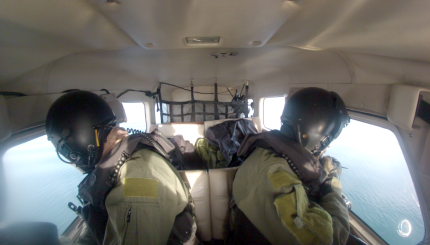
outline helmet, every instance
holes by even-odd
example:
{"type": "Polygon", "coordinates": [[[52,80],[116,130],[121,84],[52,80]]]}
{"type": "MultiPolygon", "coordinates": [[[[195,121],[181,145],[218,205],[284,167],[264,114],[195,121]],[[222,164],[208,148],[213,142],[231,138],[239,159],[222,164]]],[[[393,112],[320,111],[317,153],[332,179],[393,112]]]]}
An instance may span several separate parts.
{"type": "Polygon", "coordinates": [[[108,129],[115,125],[116,118],[110,106],[102,98],[95,94],[87,91],[76,91],[65,94],[55,101],[49,110],[46,120],[46,131],[48,138],[52,143],[56,149],[58,157],[64,162],[75,164],[79,168],[85,172],[91,171],[96,163],[100,160],[103,150],[101,144],[107,128],[108,129]]]}
{"type": "Polygon", "coordinates": [[[334,92],[330,92],[320,88],[314,88],[312,87],[299,90],[290,97],[287,101],[282,114],[281,119],[282,125],[281,132],[286,130],[285,125],[290,126],[294,133],[295,140],[301,144],[304,148],[315,156],[319,156],[324,149],[335,139],[339,136],[343,128],[349,124],[350,120],[345,104],[339,95],[334,92]]]}

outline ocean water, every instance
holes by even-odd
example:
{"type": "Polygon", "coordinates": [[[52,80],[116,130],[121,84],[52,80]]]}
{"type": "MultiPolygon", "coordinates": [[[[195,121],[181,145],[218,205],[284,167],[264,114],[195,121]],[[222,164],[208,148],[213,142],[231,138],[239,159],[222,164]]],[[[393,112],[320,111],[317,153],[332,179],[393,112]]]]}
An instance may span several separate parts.
{"type": "MultiPolygon", "coordinates": [[[[424,235],[424,226],[420,209],[410,174],[400,148],[394,135],[391,131],[353,120],[337,140],[333,142],[326,154],[336,158],[348,169],[343,169],[341,179],[343,187],[343,191],[353,203],[352,211],[364,221],[386,241],[390,244],[406,245],[419,243],[424,235]],[[404,238],[398,234],[398,226],[405,218],[412,224],[412,231],[409,237],[404,238]]],[[[6,208],[7,212],[6,219],[0,223],[1,228],[10,223],[21,221],[47,221],[56,224],[60,235],[77,216],[66,205],[70,201],[79,206],[77,198],[77,186],[84,177],[80,172],[73,167],[60,161],[55,153],[55,149],[49,141],[43,136],[13,148],[6,152],[3,158],[3,165],[6,180],[7,202],[6,208]]]]}
{"type": "Polygon", "coordinates": [[[353,120],[331,145],[325,154],[337,158],[346,169],[343,169],[341,177],[343,192],[353,204],[352,211],[359,217],[389,244],[400,245],[417,244],[423,239],[425,230],[421,212],[414,186],[406,163],[396,137],[391,131],[372,125],[353,120]],[[412,226],[412,233],[407,237],[402,237],[398,232],[399,225],[406,218],[412,226]]]}
{"type": "Polygon", "coordinates": [[[7,151],[3,157],[3,166],[5,175],[6,191],[6,217],[0,224],[1,228],[13,222],[37,221],[50,222],[56,224],[60,236],[77,216],[75,213],[68,208],[68,202],[72,202],[76,205],[81,205],[76,197],[78,193],[78,185],[85,176],[75,168],[59,160],[55,152],[54,146],[47,139],[45,135],[30,141],[12,148],[7,151]]]}

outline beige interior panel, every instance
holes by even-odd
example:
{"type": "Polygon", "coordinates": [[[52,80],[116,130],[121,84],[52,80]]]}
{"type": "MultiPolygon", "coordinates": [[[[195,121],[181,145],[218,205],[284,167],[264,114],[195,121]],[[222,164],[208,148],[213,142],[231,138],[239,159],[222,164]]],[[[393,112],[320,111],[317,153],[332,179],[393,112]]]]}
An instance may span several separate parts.
{"type": "Polygon", "coordinates": [[[50,107],[54,101],[63,94],[51,94],[53,95],[31,96],[19,97],[8,99],[6,101],[10,116],[11,127],[13,134],[23,130],[27,129],[33,126],[40,126],[45,124],[45,119],[50,107]]]}
{"type": "Polygon", "coordinates": [[[150,133],[155,129],[158,129],[158,125],[156,124],[150,124],[148,128],[147,132],[150,133]]]}
{"type": "Polygon", "coordinates": [[[121,49],[136,45],[123,31],[117,28],[115,24],[107,20],[103,15],[91,8],[88,4],[81,0],[67,1],[43,0],[39,1],[25,0],[18,2],[11,0],[5,0],[0,3],[1,42],[0,61],[0,80],[9,80],[50,62],[73,53],[94,50],[104,50],[121,49]]]}
{"type": "Polygon", "coordinates": [[[161,131],[161,133],[167,137],[172,137],[176,135],[181,135],[185,138],[184,139],[189,141],[190,143],[194,144],[198,138],[204,138],[204,125],[202,124],[198,124],[188,123],[184,124],[180,123],[172,123],[170,124],[160,124],[156,127],[161,131]]]}
{"type": "Polygon", "coordinates": [[[391,86],[389,85],[381,85],[359,84],[328,84],[327,90],[336,92],[340,95],[349,109],[354,109],[362,111],[366,111],[382,115],[386,115],[386,111],[384,110],[385,100],[381,98],[386,98],[387,94],[391,86]]]}
{"type": "MultiPolygon", "coordinates": [[[[162,50],[156,51],[135,47],[121,50],[92,53],[85,53],[69,56],[55,62],[54,66],[46,70],[47,74],[42,77],[40,71],[32,75],[27,73],[24,79],[18,78],[12,82],[0,84],[4,90],[19,91],[32,94],[34,88],[27,86],[28,80],[45,87],[38,89],[50,93],[59,92],[69,89],[99,90],[105,88],[110,90],[139,89],[143,88],[155,91],[157,82],[166,81],[175,85],[187,87],[190,83],[190,79],[194,78],[194,86],[213,86],[215,76],[219,86],[225,87],[237,84],[241,87],[245,81],[249,79],[250,91],[288,83],[351,83],[351,75],[347,64],[343,58],[331,51],[311,51],[285,47],[266,47],[255,49],[234,49],[239,55],[235,57],[222,58],[216,59],[208,55],[214,49],[162,50]]],[[[162,85],[162,99],[170,100],[171,93],[175,88],[162,85]]]]}
{"type": "MultiPolygon", "coordinates": [[[[220,47],[251,47],[264,45],[285,21],[295,9],[292,3],[281,1],[259,1],[237,0],[233,2],[228,0],[209,1],[189,0],[184,1],[152,0],[148,1],[130,0],[109,4],[103,1],[93,0],[88,0],[92,7],[102,13],[118,26],[142,47],[153,49],[174,49],[190,47],[183,40],[187,37],[218,36],[222,38],[220,47]],[[252,41],[259,41],[259,45],[253,45],[252,41]]],[[[195,47],[202,47],[201,44],[195,47]]]]}
{"type": "Polygon", "coordinates": [[[210,196],[209,179],[208,175],[206,171],[196,170],[189,171],[179,171],[183,179],[185,179],[184,176],[185,174],[191,188],[191,195],[193,199],[195,206],[195,211],[197,227],[197,233],[199,238],[203,241],[208,241],[212,239],[211,217],[210,206],[210,196]]]}
{"type": "Polygon", "coordinates": [[[419,100],[420,92],[430,92],[430,89],[415,86],[401,85],[394,85],[391,90],[388,106],[387,117],[389,121],[396,125],[405,129],[412,130],[415,117],[419,100]]]}
{"type": "Polygon", "coordinates": [[[430,1],[390,1],[386,0],[378,1],[369,0],[361,1],[350,0],[346,1],[319,1],[306,0],[294,2],[301,8],[292,16],[291,16],[269,41],[267,45],[292,45],[306,48],[335,49],[351,52],[372,54],[384,56],[416,60],[430,62],[430,47],[426,44],[430,37],[428,26],[430,22],[430,16],[426,14],[430,6],[430,1]]]}
{"type": "Polygon", "coordinates": [[[236,173],[239,167],[235,168],[213,169],[209,171],[210,192],[211,200],[211,213],[212,231],[212,235],[214,239],[219,239],[223,240],[227,238],[229,230],[229,206],[232,194],[232,184],[236,173]]]}

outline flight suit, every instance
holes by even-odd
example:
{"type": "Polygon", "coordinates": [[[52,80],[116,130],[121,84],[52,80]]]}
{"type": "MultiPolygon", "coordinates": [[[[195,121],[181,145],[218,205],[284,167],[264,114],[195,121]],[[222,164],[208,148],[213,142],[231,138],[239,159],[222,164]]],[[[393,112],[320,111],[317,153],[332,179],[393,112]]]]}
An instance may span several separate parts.
{"type": "MultiPolygon", "coordinates": [[[[341,196],[341,182],[334,178],[332,182],[332,191],[326,193],[319,199],[318,204],[309,201],[304,186],[285,159],[277,156],[273,151],[257,147],[237,171],[233,185],[233,196],[237,206],[246,216],[264,237],[272,244],[345,244],[349,234],[349,221],[348,210],[341,196]]],[[[323,159],[324,168],[329,168],[329,159],[323,159]]]]}
{"type": "Polygon", "coordinates": [[[132,159],[126,162],[121,168],[119,176],[119,180],[116,185],[110,192],[107,197],[105,203],[109,216],[105,234],[104,244],[167,244],[176,216],[184,210],[188,203],[188,197],[187,190],[178,173],[165,159],[155,152],[149,149],[143,149],[133,154],[132,159]]]}
{"type": "Polygon", "coordinates": [[[129,135],[121,129],[114,128],[105,141],[103,158],[92,173],[80,184],[80,196],[91,204],[85,206],[82,214],[94,237],[99,243],[108,244],[167,244],[177,240],[185,241],[191,237],[190,242],[194,241],[196,226],[190,208],[192,202],[189,195],[189,191],[176,169],[170,164],[167,153],[160,148],[170,150],[174,148],[169,147],[170,142],[156,132],[146,135],[129,135]],[[102,215],[106,217],[103,222],[102,215]]]}

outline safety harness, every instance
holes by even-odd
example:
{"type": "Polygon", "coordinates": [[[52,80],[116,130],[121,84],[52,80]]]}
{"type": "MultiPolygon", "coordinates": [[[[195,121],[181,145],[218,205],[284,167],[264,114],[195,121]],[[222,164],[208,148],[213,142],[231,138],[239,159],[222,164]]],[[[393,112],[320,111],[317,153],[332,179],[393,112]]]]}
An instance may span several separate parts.
{"type": "MultiPolygon", "coordinates": [[[[103,243],[104,235],[108,218],[108,215],[105,204],[105,199],[113,187],[115,187],[121,167],[132,157],[133,153],[142,149],[148,148],[153,150],[170,162],[169,154],[167,153],[174,149],[174,145],[155,129],[151,134],[144,133],[134,134],[125,138],[115,145],[113,149],[102,158],[95,168],[79,185],[79,198],[83,200],[84,207],[77,207],[73,204],[69,202],[69,207],[77,213],[86,223],[93,237],[99,245],[103,243]]],[[[177,216],[172,231],[172,236],[181,242],[185,242],[190,239],[192,234],[185,233],[183,230],[190,231],[195,223],[192,217],[194,216],[193,204],[188,187],[184,182],[184,187],[189,197],[189,203],[183,212],[177,216]],[[177,227],[175,226],[181,226],[182,228],[177,227]]]]}

